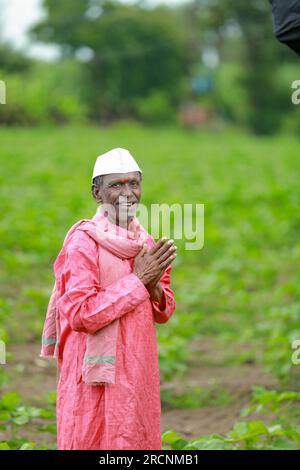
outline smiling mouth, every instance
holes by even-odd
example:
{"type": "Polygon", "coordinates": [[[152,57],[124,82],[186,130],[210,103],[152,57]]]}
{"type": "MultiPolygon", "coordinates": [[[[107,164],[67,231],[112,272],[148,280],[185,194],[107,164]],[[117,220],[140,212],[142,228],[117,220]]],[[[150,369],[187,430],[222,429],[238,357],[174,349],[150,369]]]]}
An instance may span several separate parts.
{"type": "Polygon", "coordinates": [[[135,202],[131,202],[133,203],[117,203],[118,206],[123,207],[130,207],[135,204],[137,203],[135,202]]]}

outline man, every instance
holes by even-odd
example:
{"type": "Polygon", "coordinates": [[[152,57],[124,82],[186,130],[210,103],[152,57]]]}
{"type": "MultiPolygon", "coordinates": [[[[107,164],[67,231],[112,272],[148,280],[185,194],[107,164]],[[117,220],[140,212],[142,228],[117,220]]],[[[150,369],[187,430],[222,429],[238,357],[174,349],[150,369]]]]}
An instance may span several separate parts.
{"type": "Polygon", "coordinates": [[[97,203],[101,205],[93,219],[80,221],[71,228],[67,235],[62,249],[54,265],[56,281],[55,291],[49,304],[43,335],[42,357],[57,356],[60,375],[57,388],[57,408],[58,450],[84,449],[89,450],[161,450],[160,416],[161,412],[159,370],[155,322],[164,323],[172,316],[176,305],[170,285],[171,264],[176,255],[174,241],[163,238],[156,243],[139,224],[134,214],[141,197],[141,171],[131,154],[126,149],[116,148],[98,157],[94,169],[92,183],[92,193],[97,203]]]}
{"type": "Polygon", "coordinates": [[[273,18],[274,26],[274,31],[277,38],[282,43],[287,45],[298,54],[300,58],[300,0],[270,0],[272,7],[273,18]]]}

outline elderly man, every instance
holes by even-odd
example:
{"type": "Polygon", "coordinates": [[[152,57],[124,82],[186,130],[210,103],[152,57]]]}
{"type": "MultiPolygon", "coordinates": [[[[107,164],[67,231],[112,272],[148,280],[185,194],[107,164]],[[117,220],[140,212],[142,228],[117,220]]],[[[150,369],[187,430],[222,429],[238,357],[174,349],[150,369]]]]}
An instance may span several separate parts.
{"type": "Polygon", "coordinates": [[[161,450],[161,430],[160,425],[161,407],[157,344],[155,323],[166,323],[175,310],[175,300],[170,285],[171,264],[176,255],[174,241],[164,238],[156,242],[140,225],[134,215],[141,196],[141,170],[130,153],[123,148],[116,148],[98,157],[95,164],[92,181],[92,194],[99,206],[94,218],[78,221],[69,231],[54,265],[55,284],[48,308],[43,333],[41,357],[56,357],[60,374],[57,386],[57,406],[58,450],[80,449],[91,450],[161,450]]]}

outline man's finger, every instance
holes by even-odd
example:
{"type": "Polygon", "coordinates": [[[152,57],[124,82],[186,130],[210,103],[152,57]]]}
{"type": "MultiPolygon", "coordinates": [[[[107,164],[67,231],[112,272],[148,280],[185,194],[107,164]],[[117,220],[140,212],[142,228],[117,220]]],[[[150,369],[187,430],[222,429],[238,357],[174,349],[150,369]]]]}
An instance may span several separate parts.
{"type": "Polygon", "coordinates": [[[176,253],[175,253],[170,256],[163,262],[159,264],[161,268],[165,269],[167,267],[173,262],[176,257],[176,253]]]}
{"type": "Polygon", "coordinates": [[[163,262],[173,254],[177,252],[176,251],[177,247],[173,244],[169,246],[166,251],[162,253],[159,257],[159,263],[163,262]]]}
{"type": "Polygon", "coordinates": [[[155,254],[155,257],[158,258],[159,258],[168,250],[174,245],[174,240],[170,239],[172,240],[169,240],[163,245],[161,247],[155,254]]]}
{"type": "Polygon", "coordinates": [[[151,254],[151,255],[157,252],[164,244],[168,242],[168,241],[167,237],[162,237],[161,239],[157,241],[153,247],[149,250],[149,254],[151,254]]]}
{"type": "Polygon", "coordinates": [[[168,242],[168,238],[166,237],[162,237],[161,239],[156,242],[154,246],[150,249],[149,253],[152,255],[158,251],[164,244],[168,242]]]}

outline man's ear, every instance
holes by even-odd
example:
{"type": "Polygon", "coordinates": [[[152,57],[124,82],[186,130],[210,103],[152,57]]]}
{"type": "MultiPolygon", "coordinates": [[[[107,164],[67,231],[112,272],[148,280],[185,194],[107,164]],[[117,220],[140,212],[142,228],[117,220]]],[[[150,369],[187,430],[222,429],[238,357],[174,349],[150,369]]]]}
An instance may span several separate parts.
{"type": "Polygon", "coordinates": [[[100,194],[100,190],[98,186],[94,184],[93,183],[91,188],[92,194],[97,203],[101,203],[102,201],[101,195],[100,194]]]}

